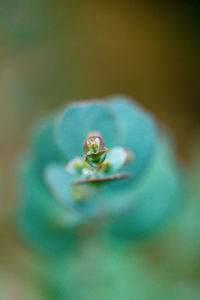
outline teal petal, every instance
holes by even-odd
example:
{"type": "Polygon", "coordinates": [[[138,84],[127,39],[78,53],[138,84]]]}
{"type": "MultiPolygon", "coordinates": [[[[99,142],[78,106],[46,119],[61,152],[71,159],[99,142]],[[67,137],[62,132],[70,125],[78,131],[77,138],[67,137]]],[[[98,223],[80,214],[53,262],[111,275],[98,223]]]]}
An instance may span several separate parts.
{"type": "Polygon", "coordinates": [[[48,163],[61,160],[61,154],[59,150],[56,145],[54,135],[54,124],[55,118],[56,117],[52,116],[40,121],[34,131],[32,138],[32,144],[31,151],[37,165],[41,168],[45,166],[48,163]]]}
{"type": "Polygon", "coordinates": [[[110,98],[109,104],[115,116],[117,124],[118,124],[120,140],[119,145],[114,146],[121,146],[126,149],[132,151],[135,158],[129,166],[129,170],[133,172],[135,177],[142,171],[144,167],[151,157],[153,155],[157,141],[157,130],[155,121],[152,115],[148,113],[136,103],[129,99],[123,96],[116,97],[110,98]]]}
{"type": "Polygon", "coordinates": [[[75,238],[73,231],[68,229],[67,222],[67,211],[62,207],[64,206],[58,204],[38,176],[38,172],[34,165],[30,162],[26,162],[21,165],[21,180],[23,183],[23,188],[21,194],[21,204],[19,214],[19,218],[18,227],[23,237],[31,243],[33,247],[48,253],[59,253],[71,249],[75,238]]]}
{"type": "Polygon", "coordinates": [[[107,106],[97,101],[95,102],[89,102],[74,104],[68,107],[67,108],[58,120],[56,128],[56,137],[58,146],[67,158],[72,159],[77,156],[82,157],[84,153],[83,150],[83,144],[89,132],[99,131],[105,142],[105,146],[109,148],[116,145],[117,133],[113,115],[107,106]]]}
{"type": "MultiPolygon", "coordinates": [[[[132,196],[132,207],[128,206],[122,217],[115,220],[108,226],[112,234],[122,237],[131,238],[144,235],[152,231],[166,219],[172,215],[179,207],[184,185],[183,179],[180,170],[176,165],[170,149],[169,142],[166,137],[162,137],[154,157],[148,167],[139,179],[134,183],[130,189],[126,190],[121,189],[120,193],[121,201],[131,203],[128,201],[132,196]]],[[[119,191],[116,190],[116,195],[119,191]]],[[[113,193],[113,197],[115,197],[114,192],[113,193]]]]}

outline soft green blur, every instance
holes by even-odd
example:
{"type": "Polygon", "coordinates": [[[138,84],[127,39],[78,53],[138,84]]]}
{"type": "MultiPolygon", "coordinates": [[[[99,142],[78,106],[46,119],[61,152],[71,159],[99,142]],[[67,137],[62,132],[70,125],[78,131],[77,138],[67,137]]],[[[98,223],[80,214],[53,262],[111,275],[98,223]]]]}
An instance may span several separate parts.
{"type": "MultiPolygon", "coordinates": [[[[141,1],[137,0],[67,1],[28,0],[10,1],[2,0],[0,4],[0,39],[1,45],[0,68],[0,141],[1,147],[0,170],[0,222],[1,226],[0,249],[0,261],[2,265],[0,275],[3,297],[0,293],[0,298],[12,297],[26,299],[27,293],[24,282],[31,282],[26,263],[26,251],[18,237],[14,235],[11,222],[16,206],[15,202],[17,187],[14,182],[16,157],[27,144],[28,134],[33,123],[38,117],[62,106],[68,101],[79,99],[97,98],[118,93],[128,94],[136,99],[169,127],[177,140],[177,151],[189,170],[192,161],[190,151],[194,139],[199,131],[200,97],[200,72],[199,5],[197,1],[141,1]],[[8,283],[11,279],[13,283],[12,290],[8,283]]],[[[164,232],[134,246],[132,250],[134,261],[138,259],[144,261],[153,274],[164,266],[167,270],[169,280],[177,286],[177,299],[182,299],[182,295],[195,298],[199,293],[198,287],[200,275],[199,256],[199,225],[198,220],[200,212],[197,208],[199,197],[192,186],[188,199],[197,199],[186,207],[184,212],[164,232]],[[187,230],[187,235],[182,235],[183,229],[187,230]],[[196,212],[196,221],[192,212],[196,212]]],[[[33,293],[33,299],[39,299],[39,292],[33,284],[26,285],[29,296],[33,293]]]]}

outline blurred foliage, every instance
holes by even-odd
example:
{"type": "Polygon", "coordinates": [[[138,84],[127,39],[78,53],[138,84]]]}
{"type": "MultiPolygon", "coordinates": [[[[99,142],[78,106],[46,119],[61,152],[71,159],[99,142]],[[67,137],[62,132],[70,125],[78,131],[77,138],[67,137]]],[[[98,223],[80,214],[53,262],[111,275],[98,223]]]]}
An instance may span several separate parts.
{"type": "Polygon", "coordinates": [[[60,300],[69,299],[121,299],[122,295],[127,298],[136,293],[138,299],[157,299],[164,295],[169,299],[173,289],[169,291],[169,296],[163,280],[159,283],[159,287],[153,288],[149,291],[152,281],[147,280],[152,270],[147,271],[146,265],[138,280],[138,257],[132,256],[131,252],[126,252],[137,239],[145,237],[159,228],[180,209],[181,199],[184,193],[184,182],[182,173],[174,155],[173,146],[163,127],[159,128],[152,116],[137,104],[124,96],[113,96],[112,98],[101,101],[74,103],[52,117],[40,122],[31,145],[31,149],[21,161],[20,195],[19,224],[20,233],[36,254],[40,254],[39,261],[34,262],[40,271],[35,274],[42,277],[42,281],[48,292],[46,299],[56,299],[60,300]],[[86,166],[82,170],[74,164],[73,172],[65,167],[73,164],[75,157],[84,157],[83,146],[84,139],[93,131],[102,133],[101,142],[110,148],[110,157],[115,146],[119,146],[130,152],[135,159],[129,161],[118,170],[112,171],[118,161],[106,159],[112,168],[105,171],[99,171],[94,175],[96,180],[104,178],[104,182],[90,182],[85,174],[86,166]],[[132,173],[130,178],[107,181],[108,175],[126,174],[126,172],[132,173]],[[109,237],[109,245],[102,239],[100,243],[95,240],[103,235],[109,237]],[[119,251],[123,242],[126,251],[119,251]],[[81,255],[86,246],[87,255],[81,255]],[[76,190],[79,194],[79,202],[75,195],[76,190]],[[84,180],[84,190],[82,184],[79,180],[84,180]],[[88,242],[92,244],[92,248],[88,247],[88,242]],[[135,258],[137,270],[133,263],[135,258]],[[141,289],[142,285],[146,287],[141,289]]]}
{"type": "MultiPolygon", "coordinates": [[[[158,125],[150,114],[126,97],[113,97],[105,102],[91,102],[77,103],[67,107],[53,118],[40,122],[32,143],[32,148],[20,165],[21,173],[20,183],[21,195],[20,217],[21,221],[20,230],[25,237],[39,248],[45,248],[46,252],[62,252],[68,249],[73,242],[74,231],[77,227],[92,226],[98,221],[100,228],[102,223],[113,221],[110,231],[121,238],[128,237],[133,241],[137,237],[151,232],[166,218],[179,207],[182,194],[183,184],[180,169],[175,159],[172,144],[163,129],[158,130],[158,125]],[[74,172],[65,171],[66,164],[71,165],[76,157],[83,158],[83,143],[88,134],[94,130],[100,132],[107,146],[111,149],[109,153],[111,155],[113,147],[120,146],[131,152],[135,158],[115,171],[104,171],[93,173],[97,180],[103,178],[104,182],[84,185],[72,186],[71,182],[78,182],[85,179],[87,184],[87,175],[82,171],[86,170],[87,166],[81,171],[74,165],[74,172]],[[129,178],[112,182],[105,181],[111,175],[118,175],[128,173],[133,175],[129,178]],[[79,192],[79,202],[75,196],[75,191],[79,192]]],[[[108,154],[107,163],[111,163],[108,154]]]]}
{"type": "MultiPolygon", "coordinates": [[[[24,137],[25,131],[23,127],[24,122],[30,124],[31,120],[43,112],[56,107],[67,100],[100,97],[114,93],[124,93],[137,98],[173,129],[179,140],[181,154],[193,131],[198,128],[199,108],[199,46],[198,24],[191,12],[196,12],[197,8],[190,3],[190,11],[187,5],[176,1],[172,3],[155,1],[150,4],[148,1],[102,1],[98,3],[87,0],[83,2],[79,1],[57,3],[43,0],[31,1],[2,1],[1,6],[2,60],[2,89],[3,109],[10,113],[15,123],[18,137],[17,142],[24,137]]],[[[7,119],[6,124],[10,125],[7,119]]]]}
{"type": "MultiPolygon", "coordinates": [[[[132,249],[116,244],[107,244],[105,240],[99,239],[94,240],[88,240],[70,256],[61,257],[60,261],[57,259],[47,259],[32,261],[32,268],[40,281],[51,294],[52,299],[66,299],[66,294],[69,299],[94,299],[99,300],[105,297],[112,300],[119,299],[134,299],[133,297],[140,300],[154,300],[167,299],[187,300],[190,295],[194,300],[198,300],[200,289],[197,281],[189,280],[183,276],[176,277],[164,268],[162,263],[159,264],[146,258],[140,247],[136,246],[132,249]]],[[[49,293],[46,298],[49,299],[49,293]]]]}
{"type": "Polygon", "coordinates": [[[168,257],[167,256],[167,260],[171,260],[174,266],[174,271],[179,270],[180,274],[186,274],[190,276],[197,276],[198,279],[200,279],[200,240],[199,236],[200,230],[200,188],[199,184],[200,180],[200,148],[197,144],[193,153],[193,165],[189,179],[190,181],[188,192],[186,196],[186,204],[183,209],[174,227],[169,239],[166,238],[167,247],[166,248],[165,253],[168,257]]]}
{"type": "MultiPolygon", "coordinates": [[[[78,99],[100,97],[114,93],[124,93],[136,98],[156,115],[163,122],[171,128],[178,142],[178,152],[187,164],[190,157],[188,150],[194,137],[199,129],[200,104],[199,100],[200,92],[199,81],[200,77],[199,0],[186,1],[150,1],[114,0],[96,2],[89,0],[56,2],[45,0],[10,1],[2,0],[0,4],[0,40],[1,44],[0,63],[0,79],[0,134],[1,156],[1,171],[3,182],[4,197],[2,197],[3,215],[6,221],[2,227],[4,233],[1,237],[0,244],[9,258],[6,262],[9,266],[14,265],[17,260],[19,265],[11,270],[18,278],[24,261],[19,258],[20,247],[10,228],[11,211],[16,194],[13,183],[13,166],[16,156],[27,143],[27,136],[34,119],[71,100],[78,99]]],[[[156,255],[152,269],[158,259],[160,248],[166,237],[164,234],[163,240],[155,242],[154,246],[145,243],[140,250],[148,252],[147,258],[156,255]]],[[[188,283],[183,281],[180,285],[181,293],[197,287],[192,281],[188,283]]],[[[165,264],[171,271],[172,278],[174,271],[173,264],[168,265],[168,260],[163,255],[162,263],[166,260],[165,264]]]]}

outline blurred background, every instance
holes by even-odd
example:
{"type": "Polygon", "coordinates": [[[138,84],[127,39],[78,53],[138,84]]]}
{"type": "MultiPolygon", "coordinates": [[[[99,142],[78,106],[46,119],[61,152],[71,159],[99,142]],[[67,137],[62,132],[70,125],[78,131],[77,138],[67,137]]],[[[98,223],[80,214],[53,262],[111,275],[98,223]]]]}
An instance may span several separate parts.
{"type": "MultiPolygon", "coordinates": [[[[59,1],[37,0],[0,1],[0,41],[1,45],[0,60],[0,145],[1,149],[0,164],[0,254],[1,258],[0,291],[2,286],[2,294],[0,299],[28,299],[23,284],[25,277],[27,282],[27,273],[23,264],[23,255],[20,243],[13,233],[12,226],[12,219],[16,198],[16,191],[14,183],[15,170],[14,165],[18,156],[26,147],[30,130],[36,119],[50,111],[58,109],[70,101],[80,99],[101,98],[108,95],[121,93],[126,94],[136,99],[150,111],[171,130],[176,139],[177,153],[185,165],[189,167],[191,159],[190,154],[192,144],[198,134],[200,127],[200,5],[198,0],[182,1],[168,1],[110,0],[93,1],[89,0],[59,1]]],[[[153,253],[159,248],[152,240],[145,248],[144,252],[153,253]]]]}

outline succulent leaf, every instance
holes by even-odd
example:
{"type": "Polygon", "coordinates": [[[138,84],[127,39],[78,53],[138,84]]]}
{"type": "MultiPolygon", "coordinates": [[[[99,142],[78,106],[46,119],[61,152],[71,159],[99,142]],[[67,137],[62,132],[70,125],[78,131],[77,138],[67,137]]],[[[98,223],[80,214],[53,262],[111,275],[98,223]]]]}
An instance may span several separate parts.
{"type": "Polygon", "coordinates": [[[96,102],[87,102],[81,103],[74,104],[67,108],[58,120],[56,127],[56,138],[58,146],[67,158],[72,159],[77,156],[82,157],[82,148],[83,142],[88,133],[92,131],[96,131],[100,132],[103,137],[108,148],[112,147],[116,144],[117,140],[117,125],[116,127],[114,116],[107,106],[102,103],[96,102]]]}
{"type": "Polygon", "coordinates": [[[66,207],[69,209],[76,209],[76,211],[82,215],[93,215],[94,213],[93,205],[88,201],[91,197],[88,197],[87,201],[82,204],[81,205],[75,201],[74,200],[72,196],[73,191],[72,190],[71,181],[72,179],[70,175],[65,170],[62,165],[55,164],[51,164],[45,169],[44,176],[46,182],[53,194],[55,198],[59,201],[66,207]]]}
{"type": "Polygon", "coordinates": [[[117,236],[132,239],[150,233],[168,217],[174,215],[181,204],[182,195],[184,188],[184,182],[181,171],[174,163],[174,157],[171,157],[171,151],[169,144],[168,137],[166,136],[161,139],[156,151],[154,158],[152,160],[150,165],[139,181],[134,184],[131,188],[127,190],[127,195],[125,195],[123,189],[121,189],[121,196],[125,200],[127,196],[134,199],[132,208],[125,212],[124,215],[109,225],[112,233],[117,236]],[[128,191],[130,192],[128,196],[128,191]]]}
{"type": "Polygon", "coordinates": [[[135,160],[127,167],[127,171],[128,170],[134,173],[134,178],[136,178],[140,173],[151,158],[154,153],[158,139],[157,125],[154,118],[136,103],[135,103],[128,98],[123,96],[116,96],[114,97],[108,98],[110,106],[117,122],[119,130],[119,141],[118,145],[122,146],[124,149],[129,150],[134,153],[135,160]]]}
{"type": "Polygon", "coordinates": [[[31,154],[35,159],[35,163],[41,168],[42,168],[48,163],[61,160],[61,153],[58,148],[55,141],[54,134],[54,124],[55,118],[54,116],[50,116],[43,120],[39,121],[34,131],[32,139],[31,150],[31,154]]]}
{"type": "MultiPolygon", "coordinates": [[[[107,156],[107,160],[109,164],[108,170],[107,171],[111,172],[115,172],[119,170],[126,164],[130,157],[130,161],[132,158],[130,155],[126,150],[121,147],[113,147],[109,152],[107,156]]],[[[133,154],[132,155],[133,157],[133,154]]]]}
{"type": "Polygon", "coordinates": [[[101,151],[95,154],[90,154],[85,156],[85,160],[87,161],[89,165],[95,168],[98,168],[99,165],[103,163],[105,159],[107,154],[107,150],[101,150],[101,151]]]}
{"type": "MultiPolygon", "coordinates": [[[[69,230],[67,225],[63,225],[63,219],[68,219],[67,212],[58,202],[56,202],[53,196],[42,181],[38,175],[38,171],[35,162],[25,161],[21,163],[20,172],[21,180],[23,183],[23,188],[21,194],[21,206],[20,206],[18,227],[23,237],[29,242],[31,242],[32,246],[37,250],[44,251],[49,254],[58,254],[62,252],[65,252],[72,248],[73,242],[75,240],[75,236],[72,230],[69,230]]],[[[70,222],[71,214],[70,213],[69,222],[70,222]]]]}

